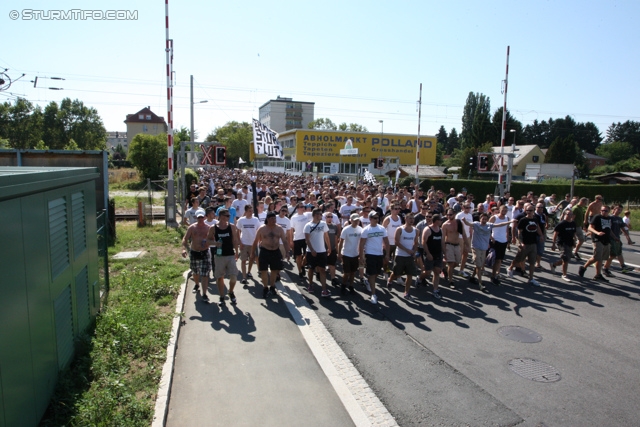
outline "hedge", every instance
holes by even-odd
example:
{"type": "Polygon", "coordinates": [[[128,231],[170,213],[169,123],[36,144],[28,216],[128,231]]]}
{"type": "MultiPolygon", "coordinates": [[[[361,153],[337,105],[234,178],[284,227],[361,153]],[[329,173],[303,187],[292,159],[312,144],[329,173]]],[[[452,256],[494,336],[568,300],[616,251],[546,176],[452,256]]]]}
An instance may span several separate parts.
{"type": "MultiPolygon", "coordinates": [[[[640,200],[640,185],[614,185],[596,184],[585,185],[581,184],[574,187],[574,195],[581,197],[587,197],[593,201],[596,195],[602,195],[607,203],[619,202],[623,203],[640,200]]],[[[486,194],[495,194],[498,182],[494,181],[439,179],[427,179],[420,183],[421,188],[426,191],[432,186],[448,194],[450,188],[455,188],[456,192],[460,192],[462,188],[466,188],[468,192],[474,195],[476,200],[484,200],[486,194]]],[[[558,200],[562,200],[565,194],[570,193],[571,188],[570,184],[551,184],[514,181],[511,185],[511,194],[518,199],[529,191],[533,191],[537,195],[543,194],[550,195],[556,193],[558,200]]]]}

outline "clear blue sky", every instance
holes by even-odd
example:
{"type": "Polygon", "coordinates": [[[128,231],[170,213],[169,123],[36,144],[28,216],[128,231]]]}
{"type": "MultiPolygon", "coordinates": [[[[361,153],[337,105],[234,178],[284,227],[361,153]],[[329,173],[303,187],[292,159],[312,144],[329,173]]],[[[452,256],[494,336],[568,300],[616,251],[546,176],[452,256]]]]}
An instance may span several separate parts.
{"type": "MultiPolygon", "coordinates": [[[[327,0],[322,2],[300,1],[231,1],[169,0],[170,33],[175,49],[174,127],[189,126],[189,75],[195,75],[195,99],[209,102],[195,106],[195,126],[200,138],[230,120],[247,121],[258,117],[258,107],[278,95],[315,103],[315,117],[329,117],[335,122],[359,123],[377,132],[383,119],[385,133],[417,133],[419,84],[423,83],[421,135],[434,135],[441,125],[461,131],[462,110],[469,92],[480,92],[490,97],[492,112],[503,104],[501,82],[505,77],[507,45],[511,46],[507,107],[523,124],[571,115],[579,122],[593,121],[604,135],[611,122],[640,120],[638,73],[640,69],[639,1],[431,1],[327,0]]],[[[7,0],[0,7],[0,25],[4,35],[0,63],[14,79],[24,72],[26,76],[0,95],[0,102],[20,95],[43,107],[49,102],[71,97],[97,109],[108,131],[125,131],[124,117],[148,105],[158,115],[167,117],[166,99],[164,1],[75,1],[7,0]],[[42,10],[92,9],[137,11],[137,20],[23,20],[23,9],[42,10]],[[39,86],[64,87],[62,91],[48,90],[39,86]],[[21,14],[16,20],[9,18],[12,9],[21,14]],[[37,89],[28,81],[40,76],[37,89]],[[67,79],[60,82],[43,78],[55,76],[67,79]]]]}

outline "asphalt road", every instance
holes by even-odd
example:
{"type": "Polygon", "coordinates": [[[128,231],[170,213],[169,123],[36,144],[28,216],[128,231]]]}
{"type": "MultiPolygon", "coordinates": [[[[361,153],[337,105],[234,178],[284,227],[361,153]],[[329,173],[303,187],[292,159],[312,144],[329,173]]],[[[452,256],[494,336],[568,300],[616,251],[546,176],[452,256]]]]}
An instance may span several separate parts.
{"type": "MultiPolygon", "coordinates": [[[[579,426],[637,425],[640,414],[640,399],[637,394],[640,381],[640,309],[640,272],[621,275],[615,263],[613,271],[616,276],[609,283],[593,282],[594,269],[590,267],[582,280],[577,274],[579,263],[573,259],[568,271],[572,282],[568,284],[547,270],[536,271],[536,277],[542,284],[540,288],[527,286],[525,278],[505,279],[500,287],[488,284],[489,294],[483,293],[463,278],[457,277],[457,289],[442,288],[443,300],[435,300],[427,288],[411,289],[416,301],[406,301],[399,286],[390,292],[385,289],[379,292],[379,305],[373,306],[360,286],[357,295],[324,299],[306,293],[308,300],[330,332],[401,426],[433,425],[442,426],[579,426]],[[538,343],[524,343],[506,339],[497,332],[503,326],[516,326],[530,329],[542,337],[538,343]],[[544,367],[552,373],[541,379],[561,378],[553,382],[534,381],[518,375],[509,368],[509,363],[521,359],[533,359],[525,362],[527,370],[524,374],[541,374],[544,367]]],[[[625,248],[626,263],[640,266],[639,246],[625,248]]],[[[548,269],[547,261],[558,256],[548,251],[541,262],[548,269]]],[[[588,242],[582,249],[583,260],[587,258],[590,246],[588,242]]],[[[507,252],[508,262],[515,253],[507,252]]],[[[640,234],[633,238],[640,243],[640,234]]]]}

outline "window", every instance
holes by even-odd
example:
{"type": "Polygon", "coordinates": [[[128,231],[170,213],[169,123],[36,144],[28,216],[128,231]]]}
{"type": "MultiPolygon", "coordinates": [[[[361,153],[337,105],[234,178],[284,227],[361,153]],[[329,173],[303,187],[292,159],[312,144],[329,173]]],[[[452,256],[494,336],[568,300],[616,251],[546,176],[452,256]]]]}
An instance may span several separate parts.
{"type": "Polygon", "coordinates": [[[146,115],[146,120],[151,120],[151,115],[146,115]]]}
{"type": "Polygon", "coordinates": [[[144,115],[142,114],[140,114],[139,117],[140,120],[143,120],[144,119],[144,115]]]}

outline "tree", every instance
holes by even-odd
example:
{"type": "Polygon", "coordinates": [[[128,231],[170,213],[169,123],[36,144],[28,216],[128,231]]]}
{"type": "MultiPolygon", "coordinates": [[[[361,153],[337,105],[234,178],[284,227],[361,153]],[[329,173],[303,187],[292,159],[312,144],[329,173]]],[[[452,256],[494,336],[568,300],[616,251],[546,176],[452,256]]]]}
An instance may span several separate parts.
{"type": "Polygon", "coordinates": [[[51,102],[44,108],[43,119],[43,140],[47,146],[53,149],[62,149],[66,143],[65,134],[65,129],[61,119],[61,115],[57,102],[51,102]]]}
{"type": "Polygon", "coordinates": [[[48,150],[49,148],[42,139],[36,145],[34,148],[34,149],[39,150],[48,150]]]}
{"type": "Polygon", "coordinates": [[[252,125],[247,122],[243,122],[231,121],[221,127],[216,128],[207,138],[207,140],[214,141],[218,141],[227,148],[226,156],[227,162],[227,167],[238,167],[238,161],[241,156],[243,160],[248,161],[250,152],[250,144],[253,139],[253,132],[252,125]]]}
{"type": "Polygon", "coordinates": [[[459,149],[460,147],[460,142],[458,134],[455,128],[451,128],[453,129],[449,132],[448,141],[448,153],[446,154],[451,154],[453,153],[455,149],[459,149]]]}
{"type": "Polygon", "coordinates": [[[167,134],[161,134],[153,136],[146,134],[139,134],[134,137],[129,146],[128,159],[131,163],[138,171],[143,179],[156,179],[167,171],[167,134]]]}
{"type": "Polygon", "coordinates": [[[483,94],[470,92],[467,99],[463,112],[462,123],[461,144],[463,148],[472,147],[476,149],[487,142],[492,140],[492,130],[490,114],[490,101],[488,97],[483,94]]]}
{"type": "Polygon", "coordinates": [[[79,150],[79,146],[78,145],[74,139],[70,139],[68,143],[65,145],[64,150],[79,150]]]}
{"type": "MultiPolygon", "coordinates": [[[[513,142],[513,137],[511,134],[510,130],[516,129],[516,139],[518,135],[522,136],[523,127],[521,122],[514,118],[507,109],[505,136],[505,146],[510,146],[513,142]]],[[[501,105],[495,112],[492,118],[493,133],[495,134],[495,138],[492,140],[495,146],[501,146],[503,110],[504,109],[501,105]]]]}
{"type": "Polygon", "coordinates": [[[443,155],[444,154],[451,154],[448,152],[448,135],[443,125],[439,129],[438,133],[436,134],[437,144],[437,148],[442,150],[443,155]]]}
{"type": "Polygon", "coordinates": [[[18,98],[13,105],[5,105],[5,111],[1,114],[5,117],[1,119],[7,124],[4,124],[1,136],[9,140],[11,148],[22,149],[27,149],[35,147],[42,138],[42,112],[39,106],[34,107],[32,103],[23,98],[18,98]]]}
{"type": "Polygon", "coordinates": [[[596,155],[607,158],[607,164],[614,164],[624,160],[629,159],[634,156],[635,152],[633,147],[629,142],[614,141],[614,142],[603,144],[599,146],[596,150],[596,155]]]}
{"type": "Polygon", "coordinates": [[[583,152],[575,141],[572,135],[570,135],[564,138],[557,137],[549,148],[545,156],[545,163],[573,164],[578,169],[580,176],[585,177],[589,175],[589,170],[587,162],[583,152]]]}
{"type": "Polygon", "coordinates": [[[338,129],[342,131],[357,132],[368,132],[368,130],[365,126],[358,124],[354,123],[350,123],[348,126],[346,122],[342,122],[338,127],[338,129]]]}
{"type": "Polygon", "coordinates": [[[86,107],[83,103],[77,99],[72,101],[70,98],[66,98],[61,101],[60,107],[59,116],[65,131],[65,140],[68,141],[72,139],[76,141],[80,150],[104,150],[106,146],[107,133],[102,121],[96,109],[92,107],[86,107]]]}
{"type": "Polygon", "coordinates": [[[336,130],[338,129],[337,125],[332,122],[329,118],[319,118],[308,123],[308,129],[325,130],[336,130]]]}
{"type": "Polygon", "coordinates": [[[640,122],[631,121],[627,121],[623,123],[614,123],[607,129],[605,142],[610,143],[615,141],[626,142],[632,145],[636,153],[640,153],[640,122]]]}
{"type": "Polygon", "coordinates": [[[516,145],[536,145],[541,148],[548,148],[552,142],[549,139],[549,124],[545,121],[540,122],[536,119],[532,124],[525,127],[522,133],[516,135],[516,145]]]}

